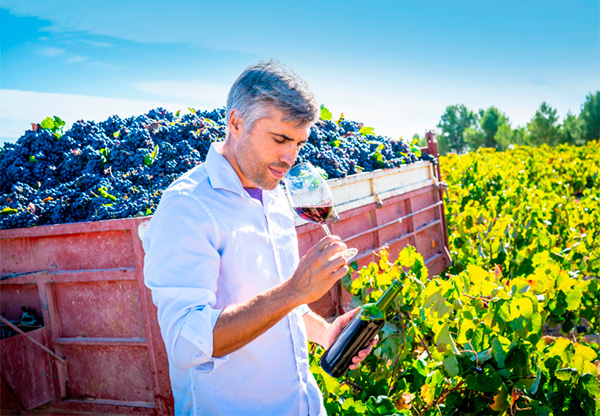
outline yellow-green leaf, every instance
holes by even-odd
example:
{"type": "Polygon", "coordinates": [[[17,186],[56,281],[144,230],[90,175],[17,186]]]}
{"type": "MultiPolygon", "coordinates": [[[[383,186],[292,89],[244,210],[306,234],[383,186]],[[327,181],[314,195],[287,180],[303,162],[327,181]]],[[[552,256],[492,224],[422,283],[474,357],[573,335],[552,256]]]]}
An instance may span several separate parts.
{"type": "Polygon", "coordinates": [[[46,117],[40,124],[40,126],[44,129],[52,129],[55,127],[55,123],[52,117],[46,117]]]}
{"type": "Polygon", "coordinates": [[[360,132],[361,135],[365,136],[371,134],[375,135],[374,130],[374,128],[372,127],[367,127],[365,126],[361,128],[359,132],[360,132]]]}
{"type": "Polygon", "coordinates": [[[577,343],[573,345],[575,350],[575,355],[580,356],[586,361],[590,361],[591,362],[595,360],[598,356],[594,350],[590,347],[582,344],[581,343],[577,343]]]}
{"type": "Polygon", "coordinates": [[[321,105],[320,118],[323,120],[331,120],[332,118],[332,113],[323,105],[321,105]]]}
{"type": "MultiPolygon", "coordinates": [[[[513,308],[516,307],[520,315],[528,319],[531,317],[534,312],[533,305],[532,301],[528,298],[525,297],[513,300],[512,305],[513,308]]],[[[513,319],[519,316],[514,316],[514,310],[512,308],[513,314],[513,319]]]]}

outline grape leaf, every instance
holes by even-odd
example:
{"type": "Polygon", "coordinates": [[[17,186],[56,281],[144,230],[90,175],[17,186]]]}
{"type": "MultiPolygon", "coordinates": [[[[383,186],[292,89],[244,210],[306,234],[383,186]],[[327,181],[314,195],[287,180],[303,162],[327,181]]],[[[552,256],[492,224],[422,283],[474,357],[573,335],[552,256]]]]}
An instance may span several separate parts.
{"type": "Polygon", "coordinates": [[[456,355],[453,354],[449,354],[444,358],[443,362],[444,366],[450,377],[455,377],[459,374],[460,370],[458,362],[456,355]]]}
{"type": "Polygon", "coordinates": [[[523,368],[527,366],[527,354],[523,351],[519,345],[514,345],[508,352],[505,361],[505,366],[510,369],[517,367],[523,368]]]}
{"type": "Polygon", "coordinates": [[[48,129],[50,130],[54,129],[55,125],[55,124],[54,120],[50,117],[46,117],[40,124],[40,126],[44,129],[48,129]]]}
{"type": "Polygon", "coordinates": [[[540,385],[541,378],[542,374],[541,369],[539,366],[538,368],[535,381],[534,382],[530,388],[529,391],[532,395],[535,395],[537,392],[540,385]]]}
{"type": "Polygon", "coordinates": [[[511,307],[514,316],[515,309],[512,308],[515,307],[519,314],[525,318],[530,319],[534,311],[534,306],[531,300],[527,296],[519,299],[515,299],[512,304],[511,307]]]}
{"type": "Polygon", "coordinates": [[[490,406],[491,409],[497,412],[503,412],[508,406],[508,389],[506,385],[502,383],[497,393],[494,397],[494,401],[490,406]]]}
{"type": "Polygon", "coordinates": [[[435,338],[436,345],[440,348],[445,348],[448,344],[454,354],[458,355],[460,354],[457,348],[453,338],[449,331],[449,327],[448,323],[445,323],[435,338]]]}
{"type": "Polygon", "coordinates": [[[361,135],[365,136],[370,134],[374,135],[374,129],[373,127],[369,127],[363,126],[359,131],[361,135]]]}
{"type": "Polygon", "coordinates": [[[321,105],[320,112],[320,116],[321,120],[331,120],[332,118],[332,113],[323,105],[321,105]]]}
{"type": "Polygon", "coordinates": [[[571,382],[572,381],[577,377],[578,373],[576,369],[572,368],[564,368],[556,370],[554,374],[556,378],[560,379],[559,380],[571,382]]]}
{"type": "Polygon", "coordinates": [[[593,361],[598,357],[597,353],[591,347],[584,345],[580,343],[575,343],[577,344],[574,344],[575,355],[579,356],[583,358],[583,360],[592,362],[593,361]]]}

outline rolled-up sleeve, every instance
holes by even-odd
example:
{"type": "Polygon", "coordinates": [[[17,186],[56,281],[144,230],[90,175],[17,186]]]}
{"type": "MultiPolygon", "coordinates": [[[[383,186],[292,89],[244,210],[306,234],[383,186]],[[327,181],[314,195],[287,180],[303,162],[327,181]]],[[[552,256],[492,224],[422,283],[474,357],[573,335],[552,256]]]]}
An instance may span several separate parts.
{"type": "Polygon", "coordinates": [[[161,207],[152,219],[142,237],[145,252],[144,273],[146,286],[151,290],[153,301],[157,307],[159,324],[169,359],[174,366],[182,369],[195,367],[200,371],[210,372],[222,362],[227,361],[227,357],[213,358],[213,329],[222,310],[214,309],[220,265],[216,224],[209,211],[202,203],[187,195],[174,194],[161,201],[161,207]]]}
{"type": "Polygon", "coordinates": [[[299,312],[301,316],[307,313],[312,311],[308,305],[304,304],[300,305],[296,308],[298,312],[299,312]]]}

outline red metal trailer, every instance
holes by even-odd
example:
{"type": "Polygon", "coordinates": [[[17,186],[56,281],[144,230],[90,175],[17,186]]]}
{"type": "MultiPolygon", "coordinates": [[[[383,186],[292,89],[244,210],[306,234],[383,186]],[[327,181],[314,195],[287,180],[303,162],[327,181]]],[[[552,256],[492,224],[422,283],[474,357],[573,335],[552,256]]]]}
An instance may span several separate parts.
{"type": "Polygon", "coordinates": [[[0,341],[0,359],[3,384],[2,409],[9,390],[13,393],[10,403],[20,402],[27,411],[36,407],[39,412],[59,413],[63,412],[164,415],[172,413],[173,407],[165,352],[150,295],[143,282],[143,251],[137,228],[146,218],[133,218],[120,220],[56,225],[2,231],[0,235],[1,269],[0,293],[1,297],[0,315],[10,320],[18,319],[23,305],[37,313],[43,321],[43,328],[0,341]],[[65,366],[30,342],[26,336],[33,336],[66,361],[65,366]]]}
{"type": "MultiPolygon", "coordinates": [[[[150,293],[143,283],[143,250],[139,236],[150,218],[143,217],[105,221],[44,226],[0,231],[0,316],[8,320],[17,320],[25,308],[39,317],[43,324],[32,331],[0,340],[0,414],[72,414],[167,415],[173,413],[173,401],[169,382],[167,359],[150,293]]],[[[392,258],[406,245],[412,244],[423,256],[432,276],[450,265],[439,167],[431,162],[418,162],[404,167],[367,173],[330,181],[339,219],[331,224],[332,232],[340,236],[348,245],[359,249],[358,262],[361,267],[373,259],[373,251],[387,244],[392,258]]],[[[342,311],[350,297],[337,286],[311,307],[326,318],[342,311]]],[[[297,221],[301,255],[324,235],[321,226],[297,221]]],[[[428,134],[428,150],[437,156],[437,146],[433,134],[428,134]]]]}

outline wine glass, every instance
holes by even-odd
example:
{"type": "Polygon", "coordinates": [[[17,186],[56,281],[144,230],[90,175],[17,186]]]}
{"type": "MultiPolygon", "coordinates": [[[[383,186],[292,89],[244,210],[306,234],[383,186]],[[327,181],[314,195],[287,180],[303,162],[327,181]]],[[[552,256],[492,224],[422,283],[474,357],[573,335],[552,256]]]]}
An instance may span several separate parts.
{"type": "MultiPolygon", "coordinates": [[[[331,190],[323,177],[317,169],[310,162],[305,162],[294,166],[287,174],[284,180],[286,191],[290,197],[293,209],[304,220],[317,223],[321,225],[327,235],[332,235],[327,225],[326,221],[333,209],[333,199],[331,190]]],[[[354,248],[348,248],[342,253],[347,262],[354,257],[359,251],[354,248]]]]}

